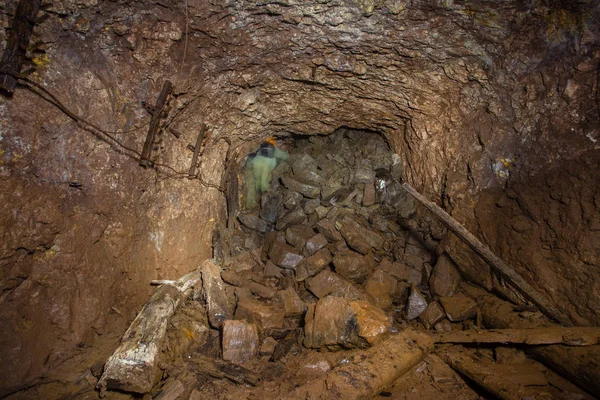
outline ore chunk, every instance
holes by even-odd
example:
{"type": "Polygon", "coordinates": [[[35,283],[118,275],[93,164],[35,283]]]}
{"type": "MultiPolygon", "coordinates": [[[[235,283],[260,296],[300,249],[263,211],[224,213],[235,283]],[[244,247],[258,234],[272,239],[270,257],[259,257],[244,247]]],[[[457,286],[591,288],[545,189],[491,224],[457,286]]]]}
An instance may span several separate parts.
{"type": "Polygon", "coordinates": [[[473,318],[477,315],[477,305],[475,301],[470,298],[463,295],[458,295],[453,297],[442,297],[440,301],[444,309],[449,320],[453,322],[458,322],[473,318]]]}
{"type": "Polygon", "coordinates": [[[245,226],[250,229],[252,229],[260,232],[265,233],[271,230],[270,224],[264,220],[260,218],[255,214],[242,214],[238,216],[239,221],[245,226]]]}
{"type": "Polygon", "coordinates": [[[319,250],[326,246],[329,243],[323,234],[319,233],[319,234],[315,235],[308,240],[306,242],[304,246],[303,253],[304,256],[310,256],[314,254],[319,250]]]}
{"type": "Polygon", "coordinates": [[[362,283],[369,276],[373,269],[372,256],[365,256],[354,251],[349,250],[339,252],[334,256],[333,261],[334,266],[337,273],[346,278],[357,283],[362,283]]]}
{"type": "Polygon", "coordinates": [[[306,259],[296,267],[296,281],[302,281],[306,279],[315,275],[324,269],[332,260],[332,255],[328,249],[325,248],[318,251],[314,254],[306,259]]]}
{"type": "Polygon", "coordinates": [[[276,222],[282,201],[282,195],[277,192],[270,191],[262,195],[261,201],[261,205],[260,218],[272,224],[276,222]]]}
{"type": "Polygon", "coordinates": [[[223,322],[222,337],[223,359],[238,364],[242,363],[254,357],[257,353],[259,344],[258,333],[256,326],[243,320],[227,320],[223,322]]]}
{"type": "Polygon", "coordinates": [[[461,279],[461,275],[453,260],[449,257],[446,252],[439,257],[433,270],[433,272],[429,282],[431,293],[436,296],[445,297],[454,296],[461,279]]]}
{"type": "Polygon", "coordinates": [[[278,294],[284,307],[286,317],[293,317],[302,316],[306,310],[307,307],[304,301],[302,301],[295,290],[291,287],[288,288],[278,293],[278,294]]]}
{"type": "Polygon", "coordinates": [[[284,315],[285,317],[284,311],[273,305],[266,304],[252,298],[244,298],[239,301],[236,309],[235,316],[235,320],[247,320],[248,322],[255,323],[260,332],[270,328],[279,328],[283,327],[284,315]]]}
{"type": "Polygon", "coordinates": [[[306,197],[311,198],[318,198],[320,194],[320,187],[318,186],[307,184],[302,183],[288,176],[283,176],[282,179],[284,186],[290,190],[300,193],[306,197]]]}
{"type": "Polygon", "coordinates": [[[284,216],[277,221],[276,226],[276,230],[284,230],[290,226],[294,225],[303,224],[307,219],[306,215],[301,207],[299,206],[289,212],[284,216]]]}
{"type": "Polygon", "coordinates": [[[330,294],[349,299],[355,299],[357,300],[365,298],[365,294],[362,293],[360,289],[351,282],[332,272],[324,269],[321,273],[306,281],[306,286],[309,291],[313,293],[316,297],[321,298],[330,294]]]}
{"type": "Polygon", "coordinates": [[[436,302],[431,302],[427,307],[424,312],[422,312],[419,316],[420,321],[424,324],[427,329],[431,329],[436,323],[445,318],[445,314],[441,306],[436,302]]]}
{"type": "Polygon", "coordinates": [[[411,292],[408,299],[407,308],[407,320],[412,320],[416,318],[426,309],[428,305],[426,300],[424,296],[416,289],[414,285],[411,288],[411,292]]]}
{"type": "Polygon", "coordinates": [[[295,269],[298,264],[305,258],[297,253],[294,248],[284,243],[278,242],[274,242],[271,246],[269,253],[269,257],[274,263],[283,268],[291,269],[295,269]]]}
{"type": "Polygon", "coordinates": [[[306,225],[293,225],[286,229],[285,234],[286,239],[288,243],[296,248],[302,248],[307,240],[308,240],[315,235],[314,231],[310,226],[306,225]]]}

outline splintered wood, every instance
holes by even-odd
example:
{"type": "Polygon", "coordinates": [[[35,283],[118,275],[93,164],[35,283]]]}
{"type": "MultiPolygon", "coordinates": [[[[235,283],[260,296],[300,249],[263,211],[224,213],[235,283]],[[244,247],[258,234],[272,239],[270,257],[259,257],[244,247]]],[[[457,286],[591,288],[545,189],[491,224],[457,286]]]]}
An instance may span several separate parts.
{"type": "Polygon", "coordinates": [[[125,333],[120,345],[107,362],[102,376],[98,383],[98,387],[102,395],[107,388],[140,393],[148,393],[153,387],[158,358],[162,348],[169,321],[181,301],[190,296],[194,287],[198,285],[201,279],[200,269],[196,269],[173,283],[160,286],[140,312],[125,333]]]}
{"type": "Polygon", "coordinates": [[[571,321],[565,316],[552,304],[527,283],[514,269],[493,253],[490,248],[481,242],[456,220],[442,209],[436,204],[430,201],[407,183],[403,183],[402,187],[431,212],[445,225],[470,247],[480,256],[497,272],[506,280],[515,286],[523,297],[535,304],[545,314],[550,318],[555,320],[566,326],[572,326],[571,321]]]}
{"type": "MultiPolygon", "coordinates": [[[[553,369],[596,396],[600,398],[600,361],[600,345],[594,345],[583,347],[556,345],[549,345],[545,346],[533,346],[526,349],[526,353],[553,369]]],[[[557,327],[546,320],[541,320],[535,324],[525,318],[518,312],[513,311],[513,305],[479,288],[469,285],[463,285],[462,289],[477,301],[483,317],[483,321],[486,326],[493,328],[526,328],[537,328],[541,325],[557,327]]]]}
{"type": "Polygon", "coordinates": [[[318,399],[322,400],[331,399],[341,399],[348,400],[369,399],[376,395],[385,387],[400,377],[421,360],[433,349],[433,342],[429,336],[415,331],[408,330],[396,335],[391,336],[375,346],[356,355],[353,359],[323,376],[297,388],[282,399],[288,400],[297,399],[318,399]]]}
{"type": "Polygon", "coordinates": [[[519,329],[504,329],[477,331],[456,331],[437,333],[432,335],[436,343],[508,343],[534,345],[561,344],[572,346],[586,346],[600,344],[600,328],[592,327],[545,327],[543,328],[519,329]]]}

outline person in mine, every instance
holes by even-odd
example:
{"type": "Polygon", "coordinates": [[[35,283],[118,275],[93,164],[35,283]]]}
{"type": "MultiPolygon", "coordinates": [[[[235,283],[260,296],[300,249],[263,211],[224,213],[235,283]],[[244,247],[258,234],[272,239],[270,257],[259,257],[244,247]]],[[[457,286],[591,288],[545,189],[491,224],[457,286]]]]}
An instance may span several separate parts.
{"type": "Polygon", "coordinates": [[[276,147],[276,140],[272,137],[265,140],[256,151],[248,154],[245,166],[245,186],[246,208],[251,209],[255,207],[260,196],[269,190],[272,177],[272,171],[282,162],[288,159],[289,155],[288,153],[276,147]]]}

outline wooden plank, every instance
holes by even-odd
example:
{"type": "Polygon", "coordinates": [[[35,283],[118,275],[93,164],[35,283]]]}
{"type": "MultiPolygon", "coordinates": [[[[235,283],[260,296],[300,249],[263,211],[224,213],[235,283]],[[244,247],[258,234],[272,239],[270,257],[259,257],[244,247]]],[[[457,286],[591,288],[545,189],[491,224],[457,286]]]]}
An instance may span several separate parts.
{"type": "Polygon", "coordinates": [[[21,0],[18,4],[10,31],[9,32],[5,48],[0,65],[0,89],[4,90],[9,93],[13,93],[16,87],[17,82],[17,78],[21,71],[24,62],[26,58],[26,54],[36,21],[36,17],[41,5],[41,0],[21,0]]]}
{"type": "Polygon", "coordinates": [[[287,400],[295,399],[316,400],[335,400],[342,399],[347,400],[370,399],[382,391],[384,387],[390,384],[408,371],[428,354],[433,348],[433,342],[429,336],[412,330],[406,330],[399,334],[391,336],[369,349],[359,352],[348,362],[334,369],[328,373],[297,388],[281,398],[287,400]]]}
{"type": "Polygon", "coordinates": [[[166,80],[163,85],[162,89],[157,100],[156,105],[152,110],[152,114],[148,132],[141,155],[140,164],[145,167],[151,166],[150,156],[154,143],[155,137],[159,130],[159,126],[161,117],[169,96],[173,90],[173,86],[170,81],[166,80]]]}
{"type": "Polygon", "coordinates": [[[527,398],[536,399],[545,390],[535,386],[545,387],[548,383],[546,378],[538,364],[524,364],[520,365],[506,364],[497,364],[485,359],[481,359],[474,355],[455,346],[438,351],[437,355],[451,367],[462,375],[467,377],[479,386],[498,397],[505,400],[521,400],[527,398]]]}
{"type": "Polygon", "coordinates": [[[520,329],[500,329],[477,331],[473,330],[469,331],[458,331],[434,333],[431,335],[436,343],[508,343],[534,345],[563,344],[573,346],[586,346],[600,344],[600,328],[596,327],[544,327],[540,328],[520,329]]]}
{"type": "Polygon", "coordinates": [[[196,143],[194,147],[194,153],[192,159],[191,166],[189,172],[188,179],[192,179],[196,178],[196,168],[201,147],[202,142],[204,138],[206,131],[206,125],[202,124],[200,133],[198,135],[196,143]]]}
{"type": "Polygon", "coordinates": [[[121,344],[105,364],[104,372],[97,385],[103,395],[106,389],[114,389],[131,392],[146,393],[152,389],[159,355],[161,351],[170,318],[183,300],[191,295],[194,287],[199,286],[201,279],[200,267],[177,280],[175,284],[167,284],[159,287],[136,317],[122,338],[121,344]]]}
{"type": "Polygon", "coordinates": [[[403,183],[403,188],[438,218],[445,225],[478,254],[497,272],[517,289],[522,296],[538,306],[541,311],[550,318],[559,322],[565,326],[572,326],[571,321],[542,296],[530,285],[511,267],[492,252],[491,249],[481,242],[456,220],[436,204],[430,201],[407,183],[403,183]]]}
{"type": "MultiPolygon", "coordinates": [[[[526,353],[544,364],[561,375],[600,398],[600,349],[600,345],[581,347],[558,345],[549,345],[547,346],[537,346],[526,349],[526,353]]],[[[493,328],[536,328],[540,326],[554,326],[542,317],[536,319],[536,323],[522,317],[520,312],[514,311],[514,305],[472,285],[464,284],[460,288],[476,300],[483,318],[483,323],[487,326],[493,328]]]]}

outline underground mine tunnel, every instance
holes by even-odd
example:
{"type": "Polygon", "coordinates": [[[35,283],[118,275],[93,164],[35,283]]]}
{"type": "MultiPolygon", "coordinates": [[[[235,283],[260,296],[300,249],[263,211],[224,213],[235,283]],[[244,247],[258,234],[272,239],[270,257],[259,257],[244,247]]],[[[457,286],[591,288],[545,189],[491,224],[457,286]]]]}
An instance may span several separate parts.
{"type": "Polygon", "coordinates": [[[2,55],[0,70],[0,398],[13,399],[426,399],[533,398],[588,399],[600,397],[600,144],[600,4],[596,1],[295,0],[261,1],[202,0],[72,1],[10,0],[0,5],[2,55]]]}

